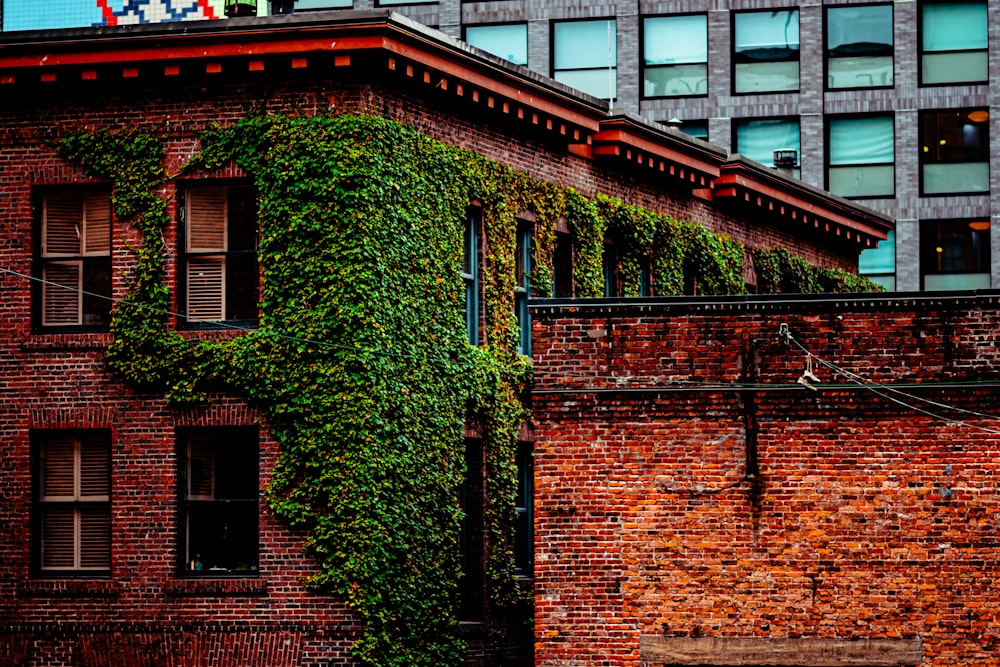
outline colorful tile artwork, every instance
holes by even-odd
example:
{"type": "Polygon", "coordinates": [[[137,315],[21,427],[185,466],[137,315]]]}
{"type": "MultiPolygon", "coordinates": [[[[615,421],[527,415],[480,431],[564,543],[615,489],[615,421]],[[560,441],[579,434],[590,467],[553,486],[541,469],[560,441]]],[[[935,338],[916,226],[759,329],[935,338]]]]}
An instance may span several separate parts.
{"type": "MultiPolygon", "coordinates": [[[[36,0],[2,0],[2,31],[7,32],[12,31],[83,27],[127,25],[224,18],[224,0],[50,0],[42,4],[36,0]]],[[[266,0],[258,0],[258,15],[266,14],[266,0]]]]}

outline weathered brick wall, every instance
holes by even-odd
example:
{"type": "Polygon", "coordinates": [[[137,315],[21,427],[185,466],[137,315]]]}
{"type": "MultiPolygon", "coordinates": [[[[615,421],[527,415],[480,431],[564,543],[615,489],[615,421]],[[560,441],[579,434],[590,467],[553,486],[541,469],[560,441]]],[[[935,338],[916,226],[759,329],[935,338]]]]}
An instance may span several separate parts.
{"type": "Polygon", "coordinates": [[[540,667],[629,666],[671,664],[847,664],[1000,665],[1000,599],[997,595],[1000,494],[1000,419],[1000,397],[997,393],[1000,302],[992,296],[966,299],[783,300],[725,305],[555,305],[543,301],[534,308],[536,529],[536,664],[540,667]],[[918,658],[915,662],[839,662],[831,652],[821,661],[789,662],[776,651],[800,649],[802,657],[814,641],[864,653],[867,639],[918,658]],[[866,389],[814,362],[824,387],[815,392],[795,383],[805,368],[806,354],[777,338],[781,322],[812,353],[879,385],[866,389]],[[767,637],[772,662],[747,660],[746,646],[767,637]],[[702,647],[701,663],[668,649],[702,647]],[[905,395],[881,388],[896,382],[905,395]]]}

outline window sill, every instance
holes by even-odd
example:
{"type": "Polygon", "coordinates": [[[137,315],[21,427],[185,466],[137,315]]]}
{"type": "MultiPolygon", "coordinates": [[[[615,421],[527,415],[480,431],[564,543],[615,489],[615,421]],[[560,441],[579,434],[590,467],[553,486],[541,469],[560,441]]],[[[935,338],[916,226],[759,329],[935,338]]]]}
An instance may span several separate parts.
{"type": "Polygon", "coordinates": [[[61,579],[44,580],[40,579],[26,582],[19,585],[16,593],[18,597],[66,597],[89,598],[110,598],[117,597],[121,592],[121,588],[117,583],[110,580],[83,580],[61,579]]]}
{"type": "Polygon", "coordinates": [[[230,597],[253,596],[266,595],[268,592],[267,583],[257,579],[231,579],[216,578],[212,579],[199,579],[179,580],[165,587],[167,596],[180,597],[222,596],[230,597]]]}

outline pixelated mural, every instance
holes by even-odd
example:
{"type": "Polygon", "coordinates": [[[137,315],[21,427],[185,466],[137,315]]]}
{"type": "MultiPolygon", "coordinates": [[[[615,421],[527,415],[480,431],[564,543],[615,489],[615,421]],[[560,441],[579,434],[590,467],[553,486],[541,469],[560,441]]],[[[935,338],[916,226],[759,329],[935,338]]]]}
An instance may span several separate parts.
{"type": "MultiPolygon", "coordinates": [[[[2,0],[2,31],[10,31],[141,24],[225,18],[224,8],[225,0],[52,0],[42,3],[37,0],[2,0]]],[[[258,15],[266,15],[267,0],[258,0],[258,15]]]]}

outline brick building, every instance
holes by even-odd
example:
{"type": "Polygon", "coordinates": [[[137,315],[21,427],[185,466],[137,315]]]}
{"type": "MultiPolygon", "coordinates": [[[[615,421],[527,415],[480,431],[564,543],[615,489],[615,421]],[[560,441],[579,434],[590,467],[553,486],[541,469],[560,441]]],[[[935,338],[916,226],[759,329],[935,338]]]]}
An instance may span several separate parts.
{"type": "Polygon", "coordinates": [[[535,362],[536,660],[538,667],[608,665],[996,665],[1000,655],[996,549],[998,496],[997,295],[968,293],[929,299],[917,294],[835,299],[811,296],[537,303],[533,309],[535,362]]]}
{"type": "MultiPolygon", "coordinates": [[[[162,179],[149,206],[162,203],[163,284],[169,288],[162,324],[182,344],[235,340],[257,324],[253,180],[237,162],[188,168],[205,130],[237,123],[256,113],[303,115],[339,113],[398,120],[444,146],[464,149],[536,179],[592,197],[601,194],[729,234],[747,248],[744,275],[753,284],[750,249],[781,246],[820,266],[854,271],[859,250],[872,246],[892,228],[888,217],[728,154],[707,143],[625,114],[607,114],[600,101],[466,47],[441,34],[384,11],[5,35],[0,41],[0,197],[5,203],[0,216],[0,378],[3,487],[0,491],[0,645],[10,665],[352,664],[350,652],[361,631],[358,617],[341,597],[313,592],[302,583],[317,567],[301,550],[307,536],[272,513],[264,495],[281,452],[261,404],[212,385],[207,407],[176,407],[165,402],[163,388],[130,384],[107,363],[116,339],[108,324],[123,308],[139,270],[136,248],[149,243],[125,217],[126,194],[58,150],[58,140],[71,135],[140,131],[163,142],[162,179]]],[[[470,517],[464,625],[472,665],[496,656],[485,628],[493,621],[483,571],[490,547],[485,517],[470,517]]],[[[474,291],[498,268],[481,264],[491,256],[484,246],[465,268],[474,291]]],[[[467,492],[485,495],[487,461],[471,457],[467,492]]],[[[479,327],[491,312],[471,297],[470,329],[479,327]]],[[[518,211],[521,231],[541,222],[542,211],[518,211]]],[[[481,227],[492,223],[484,204],[481,227]]],[[[564,218],[555,231],[570,234],[564,218]]],[[[484,436],[470,425],[468,438],[484,436]]]]}

